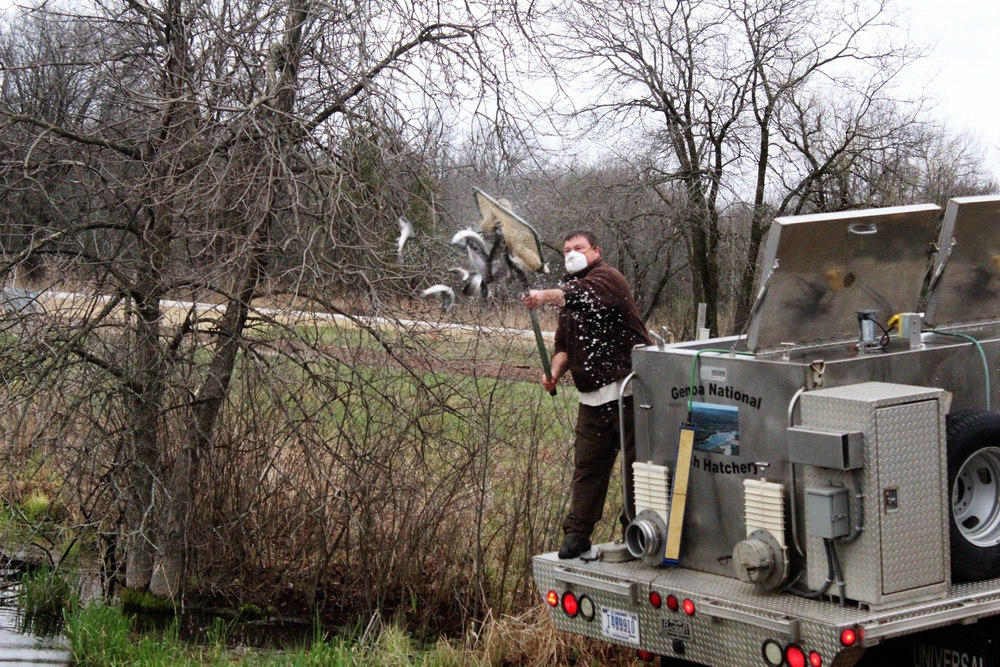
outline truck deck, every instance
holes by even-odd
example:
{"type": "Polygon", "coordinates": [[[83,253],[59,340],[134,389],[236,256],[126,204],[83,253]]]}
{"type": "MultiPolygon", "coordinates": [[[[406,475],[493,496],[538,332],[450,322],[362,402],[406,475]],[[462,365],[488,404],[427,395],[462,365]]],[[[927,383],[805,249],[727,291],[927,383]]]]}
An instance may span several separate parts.
{"type": "MultiPolygon", "coordinates": [[[[656,653],[707,664],[756,667],[761,664],[760,654],[748,655],[740,649],[750,642],[762,645],[769,640],[785,645],[794,643],[808,652],[817,651],[826,665],[853,665],[866,649],[887,640],[956,623],[969,624],[1000,613],[1000,579],[953,584],[943,599],[907,603],[880,610],[865,609],[849,602],[842,606],[834,595],[816,599],[762,592],[752,585],[734,578],[682,568],[650,568],[639,560],[617,563],[576,559],[561,561],[554,552],[533,557],[533,574],[540,590],[562,590],[568,587],[587,591],[598,610],[605,609],[638,615],[638,635],[634,638],[602,626],[602,619],[610,616],[599,613],[589,621],[580,614],[572,618],[560,609],[553,609],[552,617],[558,629],[625,646],[641,646],[656,653]],[[851,648],[843,646],[840,635],[846,630],[855,632],[856,642],[851,648]],[[673,594],[682,605],[675,610],[669,609],[665,600],[673,594]],[[665,601],[656,609],[649,600],[654,591],[665,601]],[[683,600],[691,600],[694,613],[690,615],[683,610],[683,600]]],[[[596,545],[596,551],[609,545],[596,545]]]]}

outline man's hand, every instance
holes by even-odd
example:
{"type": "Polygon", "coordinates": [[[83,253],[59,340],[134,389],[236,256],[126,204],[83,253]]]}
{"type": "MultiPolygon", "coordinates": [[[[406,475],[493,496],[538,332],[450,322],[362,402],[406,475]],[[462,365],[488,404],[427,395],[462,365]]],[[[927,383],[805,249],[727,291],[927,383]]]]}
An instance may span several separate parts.
{"type": "Polygon", "coordinates": [[[564,293],[561,289],[555,288],[546,290],[530,290],[521,296],[522,303],[530,310],[534,310],[546,304],[561,306],[565,304],[564,293]]]}
{"type": "Polygon", "coordinates": [[[552,375],[551,380],[542,373],[541,382],[546,391],[550,393],[557,387],[560,378],[565,374],[568,369],[568,357],[565,351],[560,351],[553,356],[551,366],[552,375]]]}
{"type": "Polygon", "coordinates": [[[524,306],[530,310],[538,309],[542,305],[542,301],[539,295],[540,290],[531,290],[521,295],[521,299],[524,306]]]}

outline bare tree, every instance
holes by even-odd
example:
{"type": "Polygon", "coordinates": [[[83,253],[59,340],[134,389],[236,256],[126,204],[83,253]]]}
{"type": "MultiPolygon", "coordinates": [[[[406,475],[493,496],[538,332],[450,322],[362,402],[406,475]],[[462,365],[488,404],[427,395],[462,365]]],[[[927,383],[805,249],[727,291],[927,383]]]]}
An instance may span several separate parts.
{"type": "MultiPolygon", "coordinates": [[[[681,184],[686,198],[681,226],[687,235],[694,300],[708,303],[707,326],[718,331],[721,295],[719,251],[723,233],[721,221],[728,206],[742,199],[753,202],[743,275],[737,293],[737,323],[745,319],[757,270],[757,257],[769,217],[785,211],[810,177],[807,172],[794,182],[785,168],[782,123],[794,105],[814,95],[815,88],[834,88],[842,98],[852,99],[857,122],[868,126],[868,112],[881,106],[894,75],[916,54],[885,36],[894,19],[886,6],[878,3],[790,3],[779,0],[650,2],[619,1],[610,7],[604,3],[568,2],[561,13],[562,28],[552,47],[569,71],[579,71],[589,90],[607,91],[584,108],[597,123],[616,132],[629,123],[657,137],[662,148],[659,182],[681,184]]],[[[854,139],[847,135],[834,141],[849,147],[854,139]]],[[[900,132],[899,125],[879,128],[882,133],[900,132]]]]}
{"type": "Polygon", "coordinates": [[[804,185],[818,175],[808,170],[790,183],[781,158],[780,132],[784,112],[817,89],[834,90],[841,101],[847,99],[841,125],[832,127],[832,152],[852,151],[859,143],[898,142],[920,109],[919,105],[903,105],[892,98],[893,81],[900,70],[919,56],[919,51],[892,37],[887,29],[896,22],[889,4],[881,0],[870,5],[776,2],[732,5],[733,14],[743,28],[753,70],[750,97],[758,144],[751,149],[755,171],[752,217],[742,279],[737,295],[735,320],[738,326],[748,318],[756,278],[759,249],[771,217],[786,214],[804,185]],[[877,113],[892,100],[899,113],[891,115],[877,113]],[[779,151],[775,165],[771,157],[772,143],[779,151]],[[874,132],[864,135],[861,127],[875,127],[874,132]],[[769,194],[772,201],[780,199],[778,206],[768,205],[769,194]]]}
{"type": "Polygon", "coordinates": [[[87,35],[71,55],[52,47],[33,58],[9,35],[4,84],[5,178],[14,192],[53,210],[51,223],[35,217],[27,231],[8,226],[4,270],[7,274],[42,255],[65,258],[61,278],[72,277],[72,285],[108,297],[107,305],[87,316],[82,330],[48,342],[62,365],[87,363],[114,385],[123,410],[120,453],[113,469],[126,496],[124,523],[127,587],[181,600],[189,568],[191,523],[202,462],[213,448],[233,378],[250,345],[247,335],[255,301],[287,290],[336,308],[322,293],[332,272],[341,283],[368,284],[388,262],[396,217],[408,209],[403,192],[420,195],[419,173],[385,168],[406,155],[406,139],[390,121],[403,110],[409,76],[475,65],[462,49],[445,54],[453,42],[469,43],[479,28],[458,9],[458,22],[435,4],[344,5],[295,0],[282,4],[165,2],[159,5],[129,2],[125,8],[98,3],[86,11],[37,10],[30,19],[58,45],[66,29],[87,35]],[[218,303],[223,314],[211,321],[192,308],[176,328],[166,326],[165,299],[181,296],[218,303]],[[112,340],[97,335],[127,305],[125,328],[112,340]],[[63,198],[50,191],[62,178],[76,185],[63,198]],[[79,91],[63,88],[64,77],[82,82],[79,91]],[[196,341],[207,336],[213,344],[198,351],[196,341]],[[386,183],[390,173],[403,180],[386,183]]]}

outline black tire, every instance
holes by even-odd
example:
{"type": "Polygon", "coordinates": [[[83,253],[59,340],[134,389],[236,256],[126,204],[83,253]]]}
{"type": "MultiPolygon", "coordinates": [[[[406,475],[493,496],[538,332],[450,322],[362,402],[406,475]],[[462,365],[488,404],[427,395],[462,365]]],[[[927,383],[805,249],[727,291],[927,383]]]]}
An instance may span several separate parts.
{"type": "Polygon", "coordinates": [[[1000,576],[1000,413],[980,411],[961,411],[947,415],[947,447],[950,541],[952,579],[956,581],[977,581],[1000,576]]]}

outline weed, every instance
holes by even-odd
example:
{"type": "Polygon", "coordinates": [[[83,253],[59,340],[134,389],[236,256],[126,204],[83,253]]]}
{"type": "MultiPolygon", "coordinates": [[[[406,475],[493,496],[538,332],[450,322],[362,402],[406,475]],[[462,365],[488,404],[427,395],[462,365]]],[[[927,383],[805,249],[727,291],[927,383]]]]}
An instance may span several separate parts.
{"type": "MultiPolygon", "coordinates": [[[[190,547],[187,598],[190,604],[220,600],[252,616],[252,605],[318,612],[340,620],[352,614],[367,618],[374,612],[405,616],[405,628],[425,636],[459,636],[488,612],[515,613],[537,600],[530,572],[530,556],[551,548],[567,496],[575,394],[569,387],[554,399],[541,390],[534,341],[516,332],[386,326],[376,332],[329,326],[253,330],[254,352],[242,355],[208,446],[200,450],[186,541],[190,547]]],[[[27,447],[11,452],[12,464],[29,463],[27,479],[12,479],[0,493],[13,509],[7,524],[24,525],[29,517],[53,524],[41,496],[24,503],[38,489],[55,505],[66,504],[82,547],[91,543],[82,532],[99,526],[106,543],[108,581],[121,584],[121,557],[154,537],[131,530],[121,510],[136,499],[128,469],[136,455],[129,434],[130,393],[117,394],[101,380],[66,375],[52,375],[33,395],[45,400],[29,422],[0,419],[0,428],[21,429],[15,436],[27,443],[46,442],[44,460],[27,447]]],[[[186,388],[207,372],[212,350],[195,339],[178,349],[185,362],[171,367],[164,405],[186,406],[193,399],[186,388]]],[[[163,414],[154,480],[163,485],[179,452],[187,407],[163,414]]],[[[171,602],[124,590],[120,597],[125,609],[174,613],[171,602]]],[[[127,354],[126,339],[108,335],[106,354],[127,354]]],[[[51,535],[52,553],[60,554],[61,534],[51,535]]],[[[142,530],[159,521],[159,503],[142,530]]],[[[29,525],[24,532],[32,542],[41,531],[29,525]]],[[[155,502],[167,497],[169,489],[156,487],[155,502]]]]}
{"type": "Polygon", "coordinates": [[[148,592],[142,592],[127,588],[121,591],[121,600],[124,608],[129,611],[156,614],[162,614],[169,615],[175,613],[175,604],[166,598],[154,595],[148,592]]]}
{"type": "Polygon", "coordinates": [[[81,667],[102,667],[106,665],[128,664],[128,660],[134,648],[130,635],[131,629],[131,618],[125,615],[120,608],[91,602],[71,613],[65,613],[65,632],[70,642],[74,665],[81,667]]]}
{"type": "Polygon", "coordinates": [[[47,494],[41,490],[35,490],[26,498],[23,504],[23,509],[25,517],[30,523],[37,523],[47,518],[51,505],[51,500],[47,494]]]}
{"type": "Polygon", "coordinates": [[[26,618],[36,620],[61,616],[64,610],[70,609],[78,603],[79,595],[75,577],[62,569],[43,567],[30,571],[21,577],[18,587],[18,602],[26,618]]]}
{"type": "Polygon", "coordinates": [[[115,606],[89,604],[66,615],[66,634],[70,640],[74,666],[95,667],[109,665],[127,665],[134,667],[328,667],[363,665],[371,667],[486,667],[499,664],[515,664],[527,667],[540,667],[553,664],[600,664],[609,667],[632,665],[631,652],[599,642],[557,632],[540,606],[517,617],[490,618],[475,638],[462,644],[443,638],[426,647],[418,646],[410,635],[397,624],[387,624],[376,630],[373,638],[357,629],[354,634],[327,638],[319,628],[309,644],[286,651],[226,651],[225,644],[228,627],[219,619],[208,632],[209,642],[203,646],[186,644],[178,638],[178,625],[175,620],[162,634],[136,635],[133,629],[134,618],[115,606]]]}
{"type": "Polygon", "coordinates": [[[237,616],[240,620],[247,621],[257,620],[265,618],[267,615],[267,610],[260,605],[249,603],[243,603],[237,609],[237,616]]]}

